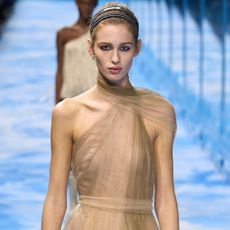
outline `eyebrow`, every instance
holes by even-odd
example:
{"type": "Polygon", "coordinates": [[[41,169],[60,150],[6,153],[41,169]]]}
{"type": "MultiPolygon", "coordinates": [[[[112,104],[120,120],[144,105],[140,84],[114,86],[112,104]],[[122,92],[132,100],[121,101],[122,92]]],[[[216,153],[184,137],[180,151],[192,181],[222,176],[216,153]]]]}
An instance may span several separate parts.
{"type": "MultiPolygon", "coordinates": [[[[109,45],[107,44],[112,45],[112,43],[108,42],[99,42],[98,45],[106,44],[109,45]]],[[[127,44],[133,45],[133,42],[125,42],[120,44],[121,45],[129,45],[127,44]]]]}

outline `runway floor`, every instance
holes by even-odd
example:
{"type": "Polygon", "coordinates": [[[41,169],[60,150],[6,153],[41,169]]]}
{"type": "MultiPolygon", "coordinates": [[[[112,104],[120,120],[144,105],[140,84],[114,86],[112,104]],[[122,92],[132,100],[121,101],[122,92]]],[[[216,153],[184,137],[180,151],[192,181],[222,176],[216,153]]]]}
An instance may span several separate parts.
{"type": "MultiPolygon", "coordinates": [[[[28,1],[20,1],[16,4],[15,11],[7,25],[0,41],[0,172],[0,229],[21,229],[25,230],[40,229],[40,221],[43,202],[47,188],[47,184],[49,169],[50,152],[49,139],[50,117],[54,99],[54,77],[56,65],[55,36],[57,29],[75,20],[75,10],[72,1],[41,1],[32,0],[28,1]]],[[[223,175],[219,173],[209,158],[209,152],[201,148],[197,142],[192,138],[179,114],[177,118],[178,128],[174,149],[175,185],[179,208],[181,230],[228,230],[230,225],[230,185],[226,183],[223,175]]],[[[145,53],[146,47],[135,63],[132,73],[132,80],[135,85],[152,86],[149,77],[143,76],[143,68],[140,64],[145,55],[152,55],[145,53]]],[[[155,65],[155,71],[159,77],[162,72],[161,65],[155,65]]],[[[162,93],[168,96],[167,89],[159,82],[162,93]]]]}

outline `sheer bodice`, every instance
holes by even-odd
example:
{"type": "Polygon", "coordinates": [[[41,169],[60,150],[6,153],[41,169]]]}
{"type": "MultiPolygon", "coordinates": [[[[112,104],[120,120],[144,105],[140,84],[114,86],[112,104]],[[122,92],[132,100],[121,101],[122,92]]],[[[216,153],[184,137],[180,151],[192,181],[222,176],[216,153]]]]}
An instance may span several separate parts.
{"type": "Polygon", "coordinates": [[[108,85],[102,78],[98,78],[97,87],[97,91],[99,95],[109,101],[111,105],[103,114],[100,118],[96,120],[90,128],[82,134],[74,144],[71,165],[80,199],[79,203],[71,213],[66,224],[66,229],[93,230],[149,230],[158,229],[156,220],[152,213],[155,178],[154,143],[158,130],[162,128],[166,132],[175,132],[176,127],[174,110],[172,106],[163,98],[160,95],[147,90],[139,90],[131,87],[122,89],[108,85]]]}

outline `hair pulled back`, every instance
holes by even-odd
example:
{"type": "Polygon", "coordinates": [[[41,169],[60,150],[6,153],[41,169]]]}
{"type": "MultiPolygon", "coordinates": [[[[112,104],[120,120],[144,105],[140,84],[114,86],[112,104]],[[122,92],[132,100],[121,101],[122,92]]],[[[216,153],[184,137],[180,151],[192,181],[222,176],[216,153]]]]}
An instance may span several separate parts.
{"type": "Polygon", "coordinates": [[[137,42],[139,35],[139,23],[136,17],[132,11],[125,5],[120,3],[106,3],[92,18],[90,24],[90,33],[92,41],[93,44],[96,38],[96,33],[99,26],[105,24],[126,24],[128,27],[133,36],[135,43],[137,42]]]}

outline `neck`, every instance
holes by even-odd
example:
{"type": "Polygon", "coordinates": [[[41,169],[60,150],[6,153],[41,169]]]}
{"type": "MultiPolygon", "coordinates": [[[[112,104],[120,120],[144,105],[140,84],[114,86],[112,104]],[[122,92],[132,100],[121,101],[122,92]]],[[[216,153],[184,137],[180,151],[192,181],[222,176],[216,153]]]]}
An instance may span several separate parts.
{"type": "Polygon", "coordinates": [[[115,84],[112,82],[107,80],[106,78],[99,74],[97,78],[97,86],[99,90],[99,91],[104,92],[104,94],[110,95],[125,96],[133,95],[135,94],[135,90],[134,88],[128,80],[126,84],[123,85],[119,84],[115,84]]]}
{"type": "Polygon", "coordinates": [[[77,24],[82,27],[88,28],[89,24],[89,19],[87,19],[80,17],[76,24],[77,24]]]}
{"type": "Polygon", "coordinates": [[[104,76],[100,73],[99,72],[97,79],[98,77],[98,80],[103,82],[105,84],[109,86],[124,89],[133,88],[133,87],[130,81],[129,80],[128,74],[123,80],[118,82],[114,81],[111,81],[109,80],[104,76]]]}

